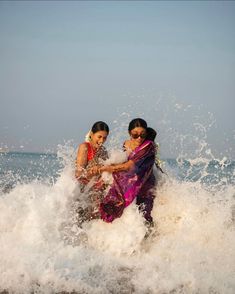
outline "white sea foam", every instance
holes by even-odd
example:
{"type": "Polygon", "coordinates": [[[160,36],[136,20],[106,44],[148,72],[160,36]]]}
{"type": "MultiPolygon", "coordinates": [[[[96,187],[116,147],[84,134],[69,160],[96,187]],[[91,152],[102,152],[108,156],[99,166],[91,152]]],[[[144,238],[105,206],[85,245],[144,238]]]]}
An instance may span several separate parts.
{"type": "Polygon", "coordinates": [[[83,197],[79,192],[78,186],[73,174],[73,164],[70,150],[65,162],[65,167],[57,181],[52,185],[48,185],[38,182],[17,185],[11,192],[0,197],[0,291],[6,290],[11,293],[58,293],[63,291],[70,292],[74,290],[78,293],[215,293],[235,293],[235,255],[234,251],[235,237],[234,197],[235,193],[235,186],[228,185],[222,189],[213,192],[204,188],[200,181],[192,182],[180,182],[170,177],[166,177],[161,185],[157,187],[153,215],[156,225],[152,234],[146,239],[144,238],[146,231],[143,218],[134,204],[127,208],[121,218],[116,220],[111,224],[98,220],[94,220],[80,228],[71,214],[71,207],[75,200],[83,197]]]}

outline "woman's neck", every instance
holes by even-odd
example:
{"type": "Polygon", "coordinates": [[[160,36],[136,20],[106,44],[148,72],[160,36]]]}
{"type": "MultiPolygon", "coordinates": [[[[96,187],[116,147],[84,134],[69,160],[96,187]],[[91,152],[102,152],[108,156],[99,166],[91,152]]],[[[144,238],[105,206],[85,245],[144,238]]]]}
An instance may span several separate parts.
{"type": "Polygon", "coordinates": [[[139,143],[132,140],[128,140],[127,142],[126,140],[125,146],[126,148],[132,151],[133,151],[142,144],[139,144],[139,143]]]}

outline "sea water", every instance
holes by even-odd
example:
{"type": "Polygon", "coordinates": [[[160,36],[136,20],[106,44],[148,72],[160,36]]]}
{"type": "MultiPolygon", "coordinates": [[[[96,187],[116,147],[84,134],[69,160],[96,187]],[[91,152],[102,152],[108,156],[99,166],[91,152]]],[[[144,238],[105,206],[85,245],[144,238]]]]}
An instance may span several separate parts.
{"type": "MultiPolygon", "coordinates": [[[[76,154],[76,147],[61,146],[56,154],[10,153],[0,154],[0,292],[4,290],[8,293],[97,293],[204,293],[235,293],[235,162],[224,159],[165,159],[163,167],[167,174],[158,175],[158,185],[155,193],[156,197],[152,214],[156,225],[151,234],[146,238],[146,227],[142,216],[134,203],[125,210],[123,216],[111,224],[98,220],[94,220],[79,227],[73,214],[73,204],[85,197],[80,194],[78,184],[74,176],[74,161],[76,154]]],[[[112,152],[116,158],[118,153],[112,152]]]]}

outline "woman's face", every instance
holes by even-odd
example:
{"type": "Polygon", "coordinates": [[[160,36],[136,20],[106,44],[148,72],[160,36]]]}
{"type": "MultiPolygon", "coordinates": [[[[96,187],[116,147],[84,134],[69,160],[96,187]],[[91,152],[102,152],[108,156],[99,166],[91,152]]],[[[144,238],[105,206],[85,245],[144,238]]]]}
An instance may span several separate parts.
{"type": "Polygon", "coordinates": [[[131,140],[133,140],[138,146],[142,144],[144,141],[146,137],[147,133],[146,134],[146,129],[141,127],[137,127],[133,129],[130,132],[131,140]]]}
{"type": "Polygon", "coordinates": [[[107,131],[98,131],[95,133],[91,133],[91,142],[93,146],[95,149],[99,149],[106,140],[108,135],[107,131]]]}

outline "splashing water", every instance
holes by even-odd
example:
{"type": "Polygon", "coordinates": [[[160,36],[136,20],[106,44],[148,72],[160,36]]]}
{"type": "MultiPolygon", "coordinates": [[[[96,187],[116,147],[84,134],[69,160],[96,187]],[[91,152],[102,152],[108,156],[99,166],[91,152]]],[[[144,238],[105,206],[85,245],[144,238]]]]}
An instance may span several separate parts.
{"type": "Polygon", "coordinates": [[[134,204],[127,208],[122,218],[118,219],[111,224],[104,223],[100,220],[95,220],[88,223],[81,229],[75,223],[69,208],[72,202],[81,196],[73,176],[72,161],[63,170],[53,185],[45,184],[40,182],[20,183],[7,194],[2,195],[0,201],[0,229],[1,233],[0,242],[0,289],[15,293],[53,293],[62,291],[83,293],[169,293],[173,291],[177,293],[233,293],[235,288],[234,279],[234,245],[235,212],[234,198],[235,192],[234,185],[228,185],[222,189],[212,192],[204,187],[199,181],[180,181],[170,177],[166,177],[163,184],[157,188],[153,215],[156,225],[153,233],[148,239],[144,239],[146,231],[142,217],[134,204]]]}
{"type": "MultiPolygon", "coordinates": [[[[40,165],[33,164],[35,177],[29,177],[25,181],[25,173],[21,170],[14,171],[12,161],[15,154],[0,155],[1,162],[5,167],[5,171],[1,171],[1,184],[5,189],[0,190],[0,292],[5,290],[10,293],[145,293],[235,293],[235,254],[234,250],[235,238],[234,230],[235,226],[235,163],[225,158],[218,160],[210,156],[206,158],[200,153],[207,154],[202,138],[198,143],[201,151],[193,158],[183,159],[182,152],[177,159],[166,160],[164,165],[167,175],[162,175],[156,190],[156,196],[152,214],[156,225],[146,240],[146,229],[143,218],[134,203],[125,210],[123,216],[110,224],[97,219],[78,227],[73,205],[77,200],[81,202],[86,200],[84,195],[80,194],[78,185],[74,177],[74,167],[75,149],[69,144],[59,148],[57,157],[44,156],[30,159],[30,155],[24,154],[19,160],[23,162],[31,160],[44,166],[44,176],[36,172],[40,165]],[[11,184],[8,190],[4,184],[8,178],[11,170],[11,184]]],[[[111,161],[115,162],[124,160],[117,151],[112,151],[111,161]]],[[[114,140],[109,144],[114,146],[114,140]]]]}

